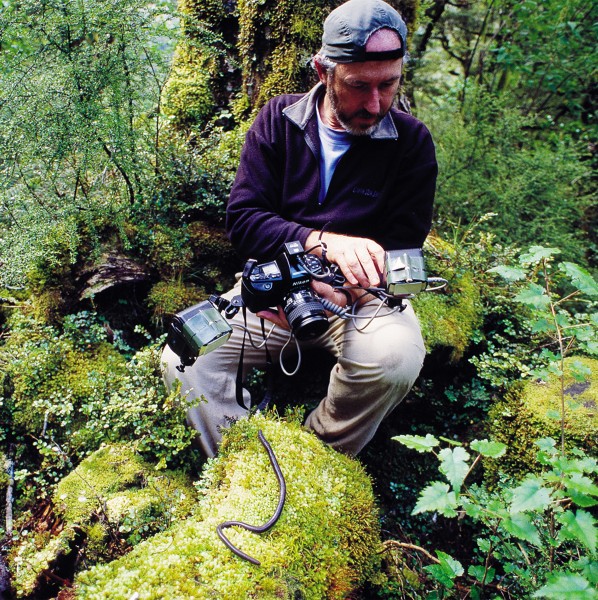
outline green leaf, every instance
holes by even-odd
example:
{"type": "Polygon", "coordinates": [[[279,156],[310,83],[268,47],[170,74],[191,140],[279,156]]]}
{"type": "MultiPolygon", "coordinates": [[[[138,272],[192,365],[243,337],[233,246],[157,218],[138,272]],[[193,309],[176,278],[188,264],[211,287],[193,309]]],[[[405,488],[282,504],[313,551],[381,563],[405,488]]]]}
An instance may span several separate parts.
{"type": "Polygon", "coordinates": [[[545,294],[545,289],[541,286],[531,282],[528,286],[518,293],[514,298],[515,301],[537,309],[544,309],[548,307],[551,301],[549,296],[545,294]]]}
{"type": "Polygon", "coordinates": [[[520,268],[515,267],[511,267],[504,265],[499,265],[488,270],[487,273],[495,273],[501,276],[507,281],[511,283],[516,281],[520,281],[525,279],[526,275],[526,271],[520,268]]]}
{"type": "Polygon", "coordinates": [[[589,478],[585,476],[580,473],[573,473],[570,479],[565,481],[567,489],[573,489],[576,491],[598,497],[598,486],[589,478]]]}
{"type": "Polygon", "coordinates": [[[450,490],[448,484],[441,482],[433,482],[423,489],[420,495],[412,514],[418,514],[423,512],[436,511],[445,516],[450,517],[457,516],[456,508],[458,507],[455,493],[450,490]]]}
{"type": "Polygon", "coordinates": [[[506,451],[507,446],[500,442],[485,440],[473,440],[470,445],[472,449],[478,452],[483,456],[494,458],[498,458],[504,455],[506,451]]]}
{"type": "Polygon", "coordinates": [[[538,547],[542,547],[542,542],[538,530],[532,521],[531,517],[524,513],[518,513],[502,520],[500,524],[508,533],[518,538],[529,542],[538,547]]]}
{"type": "Polygon", "coordinates": [[[471,565],[468,569],[468,574],[478,581],[483,584],[489,583],[493,581],[495,576],[495,569],[491,568],[487,569],[482,565],[471,565]]]}
{"type": "Polygon", "coordinates": [[[578,510],[577,512],[567,511],[557,517],[558,521],[563,525],[559,533],[559,538],[563,540],[571,540],[581,543],[593,553],[596,551],[597,540],[598,534],[596,526],[596,522],[592,515],[582,510],[578,510]]]}
{"type": "Polygon", "coordinates": [[[533,594],[532,597],[537,598],[545,598],[557,600],[596,600],[598,597],[598,593],[594,587],[582,576],[574,573],[558,573],[549,578],[547,584],[533,594]]]}
{"type": "Polygon", "coordinates": [[[540,318],[533,323],[532,328],[532,333],[545,333],[552,332],[556,330],[556,326],[553,321],[549,321],[548,319],[544,318],[540,318]]]}
{"type": "Polygon", "coordinates": [[[455,491],[459,491],[469,469],[469,465],[466,461],[471,457],[463,447],[458,447],[453,449],[446,448],[440,451],[439,455],[440,461],[439,470],[445,475],[455,491]]]}
{"type": "Polygon", "coordinates": [[[529,511],[545,510],[549,506],[551,498],[550,491],[542,486],[541,482],[533,478],[529,478],[513,490],[513,495],[509,509],[511,514],[516,514],[520,512],[529,511]]]}
{"type": "Polygon", "coordinates": [[[414,449],[421,453],[425,452],[429,452],[439,445],[439,441],[435,437],[428,433],[425,438],[421,436],[401,435],[392,437],[392,440],[397,441],[402,444],[411,449],[414,449]]]}
{"type": "Polygon", "coordinates": [[[440,551],[436,551],[440,564],[429,565],[423,568],[431,574],[434,579],[446,587],[450,589],[454,586],[454,579],[459,576],[463,575],[464,569],[460,562],[445,553],[440,551]]]}
{"type": "Polygon", "coordinates": [[[521,264],[536,264],[540,262],[544,259],[550,259],[553,255],[561,253],[558,248],[548,248],[540,246],[533,246],[529,248],[528,253],[522,253],[519,258],[521,264]]]}
{"type": "Polygon", "coordinates": [[[570,277],[571,283],[579,290],[587,295],[598,296],[598,283],[587,270],[571,262],[563,262],[559,264],[560,270],[570,277]]]}

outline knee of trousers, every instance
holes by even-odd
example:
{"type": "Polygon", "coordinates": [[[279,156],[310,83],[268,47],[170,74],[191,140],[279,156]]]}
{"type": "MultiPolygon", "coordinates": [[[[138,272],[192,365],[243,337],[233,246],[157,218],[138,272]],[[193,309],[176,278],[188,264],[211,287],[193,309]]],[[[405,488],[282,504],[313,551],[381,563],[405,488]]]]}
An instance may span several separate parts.
{"type": "Polygon", "coordinates": [[[377,384],[392,388],[397,387],[401,388],[413,385],[421,370],[425,356],[425,347],[419,331],[406,331],[401,327],[396,327],[391,324],[368,339],[366,343],[350,344],[343,353],[349,364],[359,371],[368,372],[377,380],[377,384]]]}

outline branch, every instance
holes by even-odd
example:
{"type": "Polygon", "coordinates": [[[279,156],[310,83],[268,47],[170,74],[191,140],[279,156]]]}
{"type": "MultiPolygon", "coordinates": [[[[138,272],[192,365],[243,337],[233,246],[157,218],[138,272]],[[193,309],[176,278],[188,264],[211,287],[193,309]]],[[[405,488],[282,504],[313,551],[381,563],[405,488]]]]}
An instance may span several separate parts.
{"type": "Polygon", "coordinates": [[[436,564],[440,564],[440,561],[426,550],[419,546],[413,544],[400,542],[393,540],[388,540],[383,543],[383,553],[392,548],[396,548],[414,550],[420,552],[426,556],[429,560],[436,564]]]}

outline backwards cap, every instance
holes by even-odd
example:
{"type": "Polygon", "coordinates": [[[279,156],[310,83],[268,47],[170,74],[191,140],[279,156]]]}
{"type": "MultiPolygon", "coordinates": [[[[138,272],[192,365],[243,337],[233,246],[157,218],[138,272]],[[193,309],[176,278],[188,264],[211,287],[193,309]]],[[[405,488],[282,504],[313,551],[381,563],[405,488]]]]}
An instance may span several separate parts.
{"type": "Polygon", "coordinates": [[[373,60],[386,60],[404,57],[406,45],[407,28],[399,13],[391,6],[382,0],[349,0],[332,11],[325,20],[324,25],[320,54],[336,62],[341,63],[361,62],[373,60]],[[365,47],[370,35],[382,28],[389,28],[397,33],[401,41],[401,47],[391,50],[379,52],[366,52],[365,47]]]}

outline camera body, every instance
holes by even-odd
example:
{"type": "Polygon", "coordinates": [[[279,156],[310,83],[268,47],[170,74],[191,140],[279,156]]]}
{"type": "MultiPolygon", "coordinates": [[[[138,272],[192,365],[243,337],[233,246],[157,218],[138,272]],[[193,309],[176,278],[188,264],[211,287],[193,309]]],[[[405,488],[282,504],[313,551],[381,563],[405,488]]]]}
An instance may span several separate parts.
{"type": "Polygon", "coordinates": [[[311,289],[311,281],[314,276],[323,275],[324,271],[321,261],[317,256],[305,252],[302,245],[296,240],[285,244],[284,251],[275,260],[260,264],[255,260],[248,260],[242,274],[242,288],[241,295],[243,303],[250,311],[254,313],[281,305],[292,331],[299,340],[313,339],[326,331],[329,324],[325,310],[320,300],[311,289]]]}

